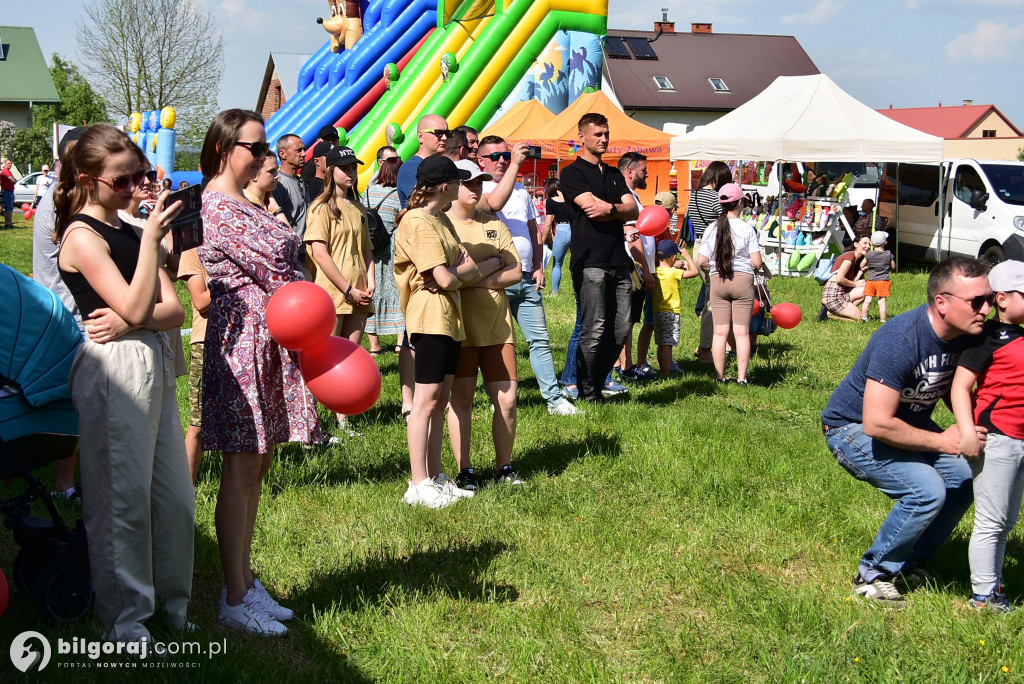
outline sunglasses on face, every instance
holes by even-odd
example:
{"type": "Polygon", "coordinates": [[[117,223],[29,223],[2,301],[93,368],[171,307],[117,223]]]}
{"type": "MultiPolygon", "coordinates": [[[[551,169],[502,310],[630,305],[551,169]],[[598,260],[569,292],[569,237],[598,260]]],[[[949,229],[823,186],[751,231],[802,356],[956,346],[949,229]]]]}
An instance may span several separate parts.
{"type": "Polygon", "coordinates": [[[94,178],[110,187],[113,191],[118,193],[125,192],[137,186],[143,186],[147,181],[147,171],[139,171],[134,174],[121,176],[111,179],[95,176],[94,178]]]}
{"type": "Polygon", "coordinates": [[[422,132],[432,134],[439,139],[444,138],[450,137],[451,131],[447,129],[426,129],[422,132]]]}
{"type": "Polygon", "coordinates": [[[970,298],[964,297],[948,292],[941,293],[946,296],[951,296],[969,303],[973,311],[980,311],[987,303],[990,307],[995,303],[995,294],[991,293],[984,295],[980,295],[970,298]]]}
{"type": "Polygon", "coordinates": [[[503,152],[494,152],[481,156],[487,158],[496,163],[499,159],[503,159],[506,161],[510,161],[511,157],[511,151],[507,151],[503,152]]]}
{"type": "Polygon", "coordinates": [[[258,142],[237,142],[235,146],[240,146],[249,150],[253,157],[267,156],[271,149],[269,144],[265,142],[258,142]]]}

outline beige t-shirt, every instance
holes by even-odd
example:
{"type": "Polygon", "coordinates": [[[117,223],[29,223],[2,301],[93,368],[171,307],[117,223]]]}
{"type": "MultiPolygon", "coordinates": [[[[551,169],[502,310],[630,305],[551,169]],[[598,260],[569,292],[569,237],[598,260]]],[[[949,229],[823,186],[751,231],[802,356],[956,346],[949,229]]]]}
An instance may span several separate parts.
{"type": "Polygon", "coordinates": [[[459,342],[465,339],[459,290],[432,293],[423,288],[422,274],[431,272],[438,265],[455,266],[458,260],[461,246],[448,219],[444,214],[434,217],[422,209],[413,209],[406,214],[396,230],[394,268],[406,329],[410,333],[446,335],[459,342]]]}
{"type": "MultiPolygon", "coordinates": [[[[320,203],[310,208],[306,221],[306,231],[302,240],[308,244],[317,241],[326,243],[329,254],[343,276],[357,289],[364,290],[369,286],[364,252],[372,252],[364,206],[353,202],[340,205],[341,216],[338,220],[332,217],[326,205],[320,203]]],[[[340,290],[327,278],[322,269],[317,268],[314,280],[328,291],[333,300],[338,314],[359,313],[373,313],[373,304],[354,306],[347,301],[340,290]]],[[[312,247],[308,251],[312,260],[312,247]]]]}
{"type": "MultiPolygon", "coordinates": [[[[481,347],[514,342],[515,338],[511,311],[504,288],[493,289],[472,286],[460,289],[462,304],[463,322],[466,338],[463,346],[481,347]]],[[[510,232],[503,222],[495,216],[478,211],[471,221],[459,221],[450,214],[446,214],[462,243],[475,262],[479,264],[498,254],[502,254],[506,264],[522,262],[510,232]]]]}
{"type": "MultiPolygon", "coordinates": [[[[208,275],[198,255],[198,247],[184,252],[180,256],[178,271],[178,279],[185,282],[192,276],[201,275],[205,281],[208,275]]],[[[207,325],[207,317],[198,311],[193,302],[192,334],[191,332],[190,343],[204,342],[207,325]]]]}

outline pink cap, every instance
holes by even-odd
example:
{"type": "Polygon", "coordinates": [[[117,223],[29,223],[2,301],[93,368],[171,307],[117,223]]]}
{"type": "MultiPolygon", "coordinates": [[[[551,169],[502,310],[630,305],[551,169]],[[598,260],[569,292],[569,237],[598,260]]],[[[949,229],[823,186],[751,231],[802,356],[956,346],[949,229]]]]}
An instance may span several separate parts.
{"type": "Polygon", "coordinates": [[[744,197],[741,186],[735,183],[728,183],[720,188],[718,192],[720,202],[727,203],[738,202],[744,197]]]}

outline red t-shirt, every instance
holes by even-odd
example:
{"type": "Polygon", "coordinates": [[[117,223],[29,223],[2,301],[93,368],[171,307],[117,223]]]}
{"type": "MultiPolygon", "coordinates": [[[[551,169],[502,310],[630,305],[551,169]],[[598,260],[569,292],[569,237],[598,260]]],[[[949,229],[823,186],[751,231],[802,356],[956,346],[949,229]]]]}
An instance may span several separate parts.
{"type": "Polygon", "coordinates": [[[974,420],[976,425],[987,427],[991,431],[1016,439],[1024,439],[1024,329],[1017,325],[1001,323],[995,320],[988,320],[977,344],[963,351],[959,360],[960,365],[978,374],[974,420]]]}
{"type": "Polygon", "coordinates": [[[0,170],[0,190],[13,192],[15,188],[15,180],[10,169],[6,168],[0,170]]]}

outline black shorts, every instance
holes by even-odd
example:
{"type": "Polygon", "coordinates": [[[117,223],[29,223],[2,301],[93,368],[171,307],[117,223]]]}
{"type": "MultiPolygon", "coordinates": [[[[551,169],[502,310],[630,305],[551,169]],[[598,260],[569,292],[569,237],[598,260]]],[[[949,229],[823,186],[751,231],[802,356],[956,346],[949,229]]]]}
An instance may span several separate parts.
{"type": "Polygon", "coordinates": [[[444,335],[412,333],[408,338],[415,352],[415,382],[419,384],[439,384],[443,382],[446,375],[455,375],[457,368],[461,347],[461,343],[448,336],[444,335]]]}

